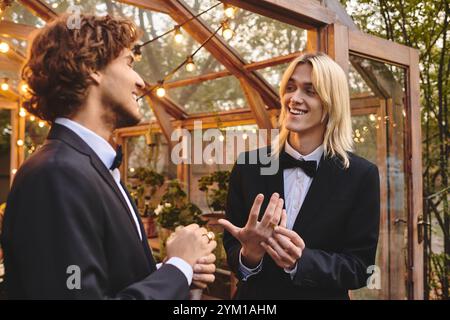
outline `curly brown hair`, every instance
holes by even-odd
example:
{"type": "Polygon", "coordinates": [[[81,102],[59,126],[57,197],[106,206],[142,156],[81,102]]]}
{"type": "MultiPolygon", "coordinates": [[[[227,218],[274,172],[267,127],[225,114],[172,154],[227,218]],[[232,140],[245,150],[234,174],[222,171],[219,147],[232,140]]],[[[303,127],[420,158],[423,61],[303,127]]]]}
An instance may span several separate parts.
{"type": "Polygon", "coordinates": [[[89,87],[94,83],[90,75],[93,71],[99,71],[106,67],[112,60],[116,59],[125,48],[130,49],[140,36],[139,31],[132,21],[125,19],[106,16],[101,17],[81,14],[80,19],[80,24],[74,28],[69,28],[67,22],[70,16],[65,14],[53,21],[35,34],[29,49],[27,57],[21,73],[22,79],[28,84],[29,88],[27,95],[23,98],[23,106],[31,113],[42,119],[52,123],[58,117],[67,117],[73,115],[85,100],[87,96],[89,87]]]}

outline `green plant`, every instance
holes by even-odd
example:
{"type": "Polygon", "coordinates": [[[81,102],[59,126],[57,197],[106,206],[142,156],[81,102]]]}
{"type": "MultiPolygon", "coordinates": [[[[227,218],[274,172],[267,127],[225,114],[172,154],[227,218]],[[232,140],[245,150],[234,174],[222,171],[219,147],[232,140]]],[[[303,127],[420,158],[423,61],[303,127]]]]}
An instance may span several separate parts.
{"type": "Polygon", "coordinates": [[[164,183],[165,179],[163,175],[151,169],[140,167],[136,169],[133,177],[139,181],[139,186],[133,188],[132,196],[136,199],[137,205],[141,208],[140,213],[142,217],[149,217],[154,215],[153,211],[157,205],[151,202],[152,197],[154,196],[158,188],[162,187],[164,183]]]}
{"type": "Polygon", "coordinates": [[[194,223],[204,226],[205,222],[201,218],[202,212],[199,207],[189,201],[178,180],[170,180],[165,193],[162,198],[161,202],[155,210],[156,220],[160,226],[167,229],[174,230],[178,226],[185,226],[194,223]]]}
{"type": "Polygon", "coordinates": [[[226,200],[228,191],[228,187],[230,175],[230,171],[217,171],[202,177],[198,180],[199,184],[199,191],[205,192],[207,205],[213,211],[218,211],[225,212],[226,200]]]}

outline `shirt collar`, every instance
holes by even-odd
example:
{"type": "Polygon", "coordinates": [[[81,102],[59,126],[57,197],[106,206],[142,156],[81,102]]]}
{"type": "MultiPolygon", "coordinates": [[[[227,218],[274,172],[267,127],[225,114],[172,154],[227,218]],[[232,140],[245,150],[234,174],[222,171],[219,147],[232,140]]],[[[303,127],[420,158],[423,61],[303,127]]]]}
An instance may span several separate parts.
{"type": "Polygon", "coordinates": [[[66,118],[59,117],[55,119],[55,123],[62,125],[73,131],[75,133],[95,152],[102,162],[107,168],[110,168],[113,162],[116,155],[116,152],[110,144],[103,138],[94,132],[74,121],[66,118]]]}
{"type": "Polygon", "coordinates": [[[306,161],[316,161],[317,165],[319,164],[320,160],[322,157],[324,150],[323,144],[322,144],[314,150],[314,151],[307,155],[303,155],[301,154],[296,150],[286,141],[285,144],[285,152],[293,157],[298,160],[302,159],[306,161]]]}

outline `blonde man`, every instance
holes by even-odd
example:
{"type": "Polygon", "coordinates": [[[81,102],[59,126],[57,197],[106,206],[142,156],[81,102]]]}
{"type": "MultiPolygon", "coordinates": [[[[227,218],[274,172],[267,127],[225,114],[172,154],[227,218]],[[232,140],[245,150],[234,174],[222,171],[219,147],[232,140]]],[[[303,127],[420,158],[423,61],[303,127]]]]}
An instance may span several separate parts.
{"type": "MultiPolygon", "coordinates": [[[[304,55],[295,59],[284,73],[280,87],[281,104],[279,145],[272,153],[272,158],[280,161],[280,170],[274,175],[260,175],[262,164],[236,164],[231,174],[227,208],[227,220],[220,220],[225,229],[224,243],[229,264],[239,279],[237,299],[349,299],[348,290],[360,288],[366,285],[369,267],[374,264],[378,238],[380,205],[379,198],[379,177],[377,167],[366,160],[352,154],[351,120],[348,85],[344,72],[333,60],[323,53],[304,55]],[[267,208],[259,222],[260,208],[267,208]]],[[[242,157],[251,158],[248,153],[242,157]]]]}

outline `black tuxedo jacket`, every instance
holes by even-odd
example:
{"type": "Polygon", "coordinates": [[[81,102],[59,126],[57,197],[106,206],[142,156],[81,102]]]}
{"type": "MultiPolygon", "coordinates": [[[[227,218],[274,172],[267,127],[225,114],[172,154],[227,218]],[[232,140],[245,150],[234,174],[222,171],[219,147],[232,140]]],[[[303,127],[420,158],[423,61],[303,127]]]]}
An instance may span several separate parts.
{"type": "Polygon", "coordinates": [[[187,280],[181,271],[172,265],[164,265],[157,270],[139,217],[140,228],[144,239],[140,239],[129,209],[117,185],[109,171],[90,147],[77,135],[65,126],[54,124],[44,145],[18,169],[7,203],[2,234],[2,244],[5,256],[5,279],[8,297],[14,299],[187,299],[189,291],[187,280]],[[71,269],[72,264],[79,267],[81,284],[80,289],[74,288],[76,272],[71,269]]]}
{"type": "MultiPolygon", "coordinates": [[[[304,240],[306,247],[298,262],[297,271],[293,280],[282,268],[278,267],[268,254],[264,256],[262,269],[258,274],[251,276],[245,281],[239,280],[236,298],[241,299],[349,299],[348,290],[364,287],[368,277],[367,268],[374,264],[378,238],[380,206],[379,176],[377,166],[362,158],[350,153],[350,167],[345,170],[337,158],[322,158],[316,175],[313,180],[296,220],[293,228],[304,240]]],[[[249,152],[241,155],[247,159],[247,164],[236,164],[231,173],[226,211],[227,219],[241,228],[246,224],[251,207],[257,194],[262,192],[265,196],[259,217],[263,215],[272,194],[277,191],[284,199],[284,180],[282,168],[274,175],[261,175],[260,170],[263,166],[258,159],[258,164],[248,164],[249,152]]],[[[228,262],[233,271],[240,277],[238,272],[240,243],[226,231],[224,241],[228,262]]]]}

